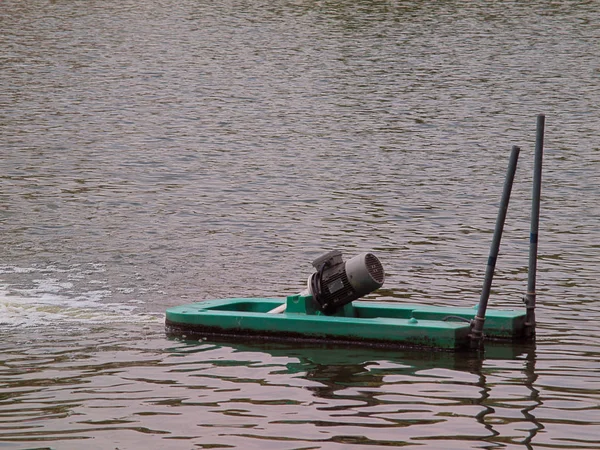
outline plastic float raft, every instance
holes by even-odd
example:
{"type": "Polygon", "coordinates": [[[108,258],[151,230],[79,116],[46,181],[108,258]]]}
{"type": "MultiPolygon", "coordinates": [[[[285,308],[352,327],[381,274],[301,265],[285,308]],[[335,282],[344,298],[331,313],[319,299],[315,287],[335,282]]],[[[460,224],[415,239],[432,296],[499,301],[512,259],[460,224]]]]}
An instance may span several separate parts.
{"type": "MultiPolygon", "coordinates": [[[[317,310],[312,296],[293,295],[286,298],[238,298],[211,300],[169,308],[166,313],[166,326],[169,335],[192,337],[221,336],[227,335],[243,338],[259,338],[279,340],[317,342],[331,344],[351,344],[402,348],[407,347],[424,347],[446,349],[457,349],[470,347],[471,321],[477,312],[470,308],[442,307],[401,304],[386,302],[356,301],[346,305],[333,315],[326,315],[317,310]],[[277,314],[268,312],[284,304],[288,307],[284,313],[277,314]]],[[[522,340],[525,335],[526,314],[518,310],[487,310],[484,330],[487,338],[506,340],[522,340]]]]}
{"type": "Polygon", "coordinates": [[[241,339],[315,342],[329,344],[380,346],[395,348],[418,347],[455,350],[480,347],[484,338],[512,342],[524,342],[533,340],[535,335],[535,289],[543,143],[544,115],[538,115],[534,168],[528,282],[524,311],[492,309],[487,308],[501,238],[520,149],[513,146],[479,304],[474,308],[447,307],[368,301],[354,301],[383,286],[384,270],[378,258],[371,253],[364,253],[344,262],[340,251],[329,252],[313,261],[315,271],[308,279],[307,288],[299,294],[281,298],[235,298],[208,300],[167,309],[165,322],[167,335],[190,338],[223,337],[241,339]]]}

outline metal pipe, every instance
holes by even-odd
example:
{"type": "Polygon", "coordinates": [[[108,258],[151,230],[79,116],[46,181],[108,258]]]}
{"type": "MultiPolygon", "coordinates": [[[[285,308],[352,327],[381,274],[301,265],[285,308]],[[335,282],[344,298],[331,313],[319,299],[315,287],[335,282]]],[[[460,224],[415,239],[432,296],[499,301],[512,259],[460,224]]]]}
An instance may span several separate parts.
{"type": "Polygon", "coordinates": [[[531,338],[535,335],[535,330],[536,322],[535,317],[536,295],[536,284],[538,241],[541,189],[541,183],[543,152],[545,119],[545,115],[541,114],[537,116],[536,142],[535,149],[533,182],[530,239],[528,277],[527,293],[524,299],[526,307],[526,316],[525,331],[526,337],[531,338]]]}
{"type": "Polygon", "coordinates": [[[520,150],[519,146],[513,146],[511,153],[502,196],[491,247],[487,265],[483,287],[476,316],[471,323],[471,329],[470,336],[473,343],[480,342],[483,337],[483,329],[488,301],[500,245],[503,230],[510,198],[520,150]]]}

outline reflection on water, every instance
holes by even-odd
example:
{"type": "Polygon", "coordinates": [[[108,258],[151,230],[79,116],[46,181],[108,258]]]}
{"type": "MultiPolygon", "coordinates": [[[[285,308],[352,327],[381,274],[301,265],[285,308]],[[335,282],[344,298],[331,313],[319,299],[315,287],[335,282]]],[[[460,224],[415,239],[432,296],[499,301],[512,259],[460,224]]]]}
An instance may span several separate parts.
{"type": "Polygon", "coordinates": [[[600,292],[598,273],[600,161],[599,155],[600,93],[598,52],[600,11],[594,2],[318,1],[81,1],[6,0],[0,3],[0,231],[0,440],[2,448],[192,448],[328,448],[422,445],[432,448],[597,448],[600,292]],[[302,290],[313,258],[336,247],[350,255],[373,249],[386,267],[386,286],[370,298],[441,305],[473,306],[478,300],[510,146],[522,147],[491,298],[491,306],[519,307],[525,290],[535,115],[547,114],[540,239],[538,336],[535,348],[488,348],[483,356],[168,341],[161,326],[166,307],[201,299],[237,296],[281,297],[302,290]]]}
{"type": "MultiPolygon", "coordinates": [[[[164,444],[175,449],[193,446],[247,445],[255,449],[265,438],[282,444],[282,448],[309,448],[349,444],[370,445],[432,444],[444,439],[451,448],[472,448],[484,440],[494,441],[497,436],[509,436],[512,443],[546,442],[535,434],[543,428],[536,417],[546,413],[536,388],[535,348],[491,347],[485,357],[444,352],[425,354],[413,351],[389,351],[316,347],[293,347],[275,344],[255,345],[171,341],[166,344],[157,331],[148,330],[133,336],[123,329],[94,329],[93,340],[81,335],[58,338],[52,342],[21,336],[28,350],[14,350],[15,341],[2,349],[6,357],[1,376],[4,386],[1,441],[9,442],[61,440],[61,448],[77,448],[82,440],[98,440],[106,445],[156,445],[157,439],[167,439],[164,444]]],[[[586,424],[574,420],[572,436],[580,435],[586,424]]]]}
{"type": "Polygon", "coordinates": [[[595,425],[581,412],[597,410],[590,400],[598,394],[595,389],[572,391],[568,402],[561,392],[538,383],[538,375],[552,369],[548,362],[537,362],[535,347],[489,347],[485,356],[439,352],[425,355],[412,351],[389,351],[272,345],[254,345],[169,341],[167,347],[158,330],[137,332],[133,336],[123,329],[94,329],[93,340],[81,335],[49,341],[22,336],[23,341],[2,345],[6,360],[2,369],[3,403],[1,441],[11,443],[61,440],[60,448],[76,448],[102,441],[100,447],[139,448],[145,445],[181,448],[239,445],[257,449],[265,439],[278,443],[278,448],[335,448],[350,444],[369,446],[424,444],[430,447],[469,448],[480,448],[482,442],[537,448],[548,445],[561,448],[594,448],[595,425]],[[580,412],[575,417],[550,419],[557,409],[580,412]],[[26,351],[14,349],[15,344],[28,347],[26,351]]]}

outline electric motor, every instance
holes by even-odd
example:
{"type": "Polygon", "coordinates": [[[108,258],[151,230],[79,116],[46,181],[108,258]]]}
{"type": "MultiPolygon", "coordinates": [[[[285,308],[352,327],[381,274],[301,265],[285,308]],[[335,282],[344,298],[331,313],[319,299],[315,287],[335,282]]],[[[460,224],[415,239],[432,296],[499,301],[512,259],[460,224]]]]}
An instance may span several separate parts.
{"type": "Polygon", "coordinates": [[[340,251],[335,250],[327,253],[314,260],[312,264],[317,271],[308,278],[308,289],[320,310],[326,314],[332,314],[339,308],[379,288],[383,285],[385,277],[383,267],[378,258],[370,252],[357,255],[345,262],[340,251]]]}

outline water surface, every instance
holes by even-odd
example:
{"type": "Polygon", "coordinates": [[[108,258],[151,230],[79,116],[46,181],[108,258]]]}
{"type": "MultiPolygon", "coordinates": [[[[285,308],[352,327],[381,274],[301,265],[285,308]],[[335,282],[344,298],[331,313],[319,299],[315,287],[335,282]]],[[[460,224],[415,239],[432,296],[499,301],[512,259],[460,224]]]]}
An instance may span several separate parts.
{"type": "Polygon", "coordinates": [[[597,448],[600,420],[599,254],[600,224],[600,59],[598,52],[600,10],[595,2],[251,1],[7,1],[0,3],[0,136],[0,348],[0,448],[260,448],[287,449],[412,446],[431,448],[597,448]],[[536,114],[547,115],[538,273],[538,334],[535,346],[487,347],[484,355],[321,348],[257,343],[169,340],[163,332],[164,308],[192,301],[233,296],[286,296],[302,289],[314,258],[335,247],[351,255],[373,249],[386,267],[386,285],[371,299],[469,307],[478,301],[510,147],[519,144],[522,149],[490,304],[520,308],[526,285],[531,179],[536,114]]]}

